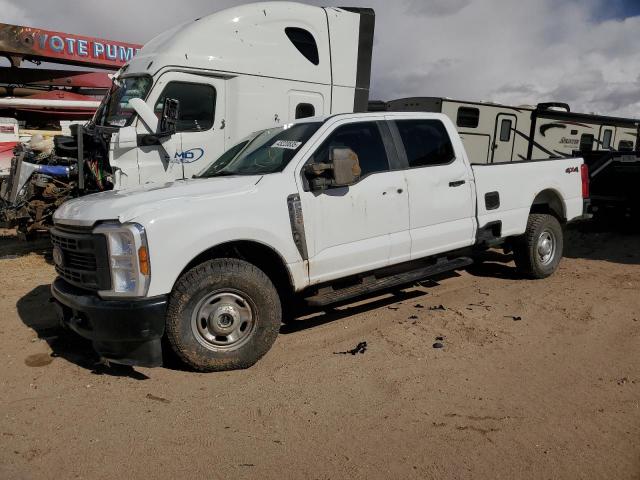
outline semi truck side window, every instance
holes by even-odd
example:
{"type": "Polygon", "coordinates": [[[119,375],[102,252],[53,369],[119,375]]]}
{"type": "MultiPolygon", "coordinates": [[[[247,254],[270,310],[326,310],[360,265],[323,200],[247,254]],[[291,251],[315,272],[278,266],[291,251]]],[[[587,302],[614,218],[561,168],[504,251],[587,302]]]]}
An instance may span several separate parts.
{"type": "Polygon", "coordinates": [[[610,130],[606,130],[603,136],[602,147],[607,150],[610,149],[612,142],[612,131],[610,130]]]}
{"type": "Polygon", "coordinates": [[[351,149],[357,154],[362,172],[361,176],[364,177],[370,174],[379,172],[390,171],[389,162],[381,135],[376,122],[360,122],[338,127],[314,154],[313,159],[314,163],[329,163],[329,152],[332,147],[346,147],[351,149]]]}
{"type": "Polygon", "coordinates": [[[479,122],[480,112],[478,108],[460,107],[457,114],[457,126],[465,128],[478,128],[479,122]]]}
{"type": "Polygon", "coordinates": [[[319,65],[319,54],[316,41],[313,35],[308,31],[301,28],[289,27],[285,29],[286,35],[300,53],[308,60],[315,65],[319,65]]]}
{"type": "Polygon", "coordinates": [[[444,125],[441,121],[435,120],[401,120],[395,122],[398,128],[406,153],[410,168],[430,166],[443,165],[450,163],[455,157],[454,151],[451,141],[444,125]]]}
{"type": "Polygon", "coordinates": [[[309,118],[315,116],[315,109],[314,105],[307,103],[302,103],[297,105],[295,115],[295,120],[300,119],[309,118]]]}
{"type": "Polygon", "coordinates": [[[161,115],[166,97],[178,100],[180,104],[179,109],[179,116],[176,128],[176,132],[193,132],[209,130],[213,127],[216,101],[216,91],[213,87],[209,85],[181,82],[171,82],[166,87],[157,102],[155,108],[156,115],[161,115]]]}

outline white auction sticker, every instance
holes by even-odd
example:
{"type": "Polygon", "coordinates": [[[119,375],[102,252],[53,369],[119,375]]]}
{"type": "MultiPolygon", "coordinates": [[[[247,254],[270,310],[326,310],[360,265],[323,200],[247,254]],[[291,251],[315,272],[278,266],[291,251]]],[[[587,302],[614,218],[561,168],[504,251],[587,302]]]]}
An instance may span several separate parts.
{"type": "Polygon", "coordinates": [[[294,150],[298,149],[302,143],[302,142],[297,141],[283,140],[279,140],[273,144],[271,148],[278,148],[294,150]]]}

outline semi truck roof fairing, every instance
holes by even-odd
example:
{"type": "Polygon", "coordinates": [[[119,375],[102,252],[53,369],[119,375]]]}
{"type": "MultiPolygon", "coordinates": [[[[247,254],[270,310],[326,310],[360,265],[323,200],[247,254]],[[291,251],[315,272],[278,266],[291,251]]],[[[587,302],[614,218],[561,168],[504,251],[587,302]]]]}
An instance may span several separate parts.
{"type": "Polygon", "coordinates": [[[375,17],[373,10],[368,9],[320,7],[291,2],[263,2],[229,8],[178,26],[152,39],[127,66],[124,73],[146,73],[153,74],[166,67],[179,67],[209,70],[230,75],[243,74],[356,88],[368,94],[370,76],[375,17]]]}

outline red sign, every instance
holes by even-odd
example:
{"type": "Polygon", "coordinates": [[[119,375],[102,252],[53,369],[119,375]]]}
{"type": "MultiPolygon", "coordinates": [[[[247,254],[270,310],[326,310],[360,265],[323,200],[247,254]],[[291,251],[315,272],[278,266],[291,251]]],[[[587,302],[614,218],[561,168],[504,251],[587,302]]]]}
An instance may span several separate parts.
{"type": "Polygon", "coordinates": [[[0,55],[58,63],[62,63],[106,68],[111,69],[118,69],[133,58],[142,47],[141,45],[44,30],[35,28],[4,24],[0,24],[0,55]]]}

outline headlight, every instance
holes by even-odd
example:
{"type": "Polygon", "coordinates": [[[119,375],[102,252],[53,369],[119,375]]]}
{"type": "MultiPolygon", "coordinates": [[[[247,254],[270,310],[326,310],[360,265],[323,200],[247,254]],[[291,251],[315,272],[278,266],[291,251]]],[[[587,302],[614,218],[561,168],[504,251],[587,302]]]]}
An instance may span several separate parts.
{"type": "Polygon", "coordinates": [[[107,239],[108,251],[112,285],[111,290],[98,292],[101,297],[144,297],[147,293],[150,280],[150,267],[146,234],[144,228],[138,224],[101,224],[93,232],[104,235],[107,239]]]}

